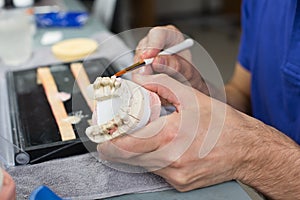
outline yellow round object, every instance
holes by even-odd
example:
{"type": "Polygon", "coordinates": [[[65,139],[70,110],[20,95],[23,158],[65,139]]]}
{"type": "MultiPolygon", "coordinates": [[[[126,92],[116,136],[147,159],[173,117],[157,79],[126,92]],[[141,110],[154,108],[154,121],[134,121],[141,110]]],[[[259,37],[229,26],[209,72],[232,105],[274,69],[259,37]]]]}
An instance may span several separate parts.
{"type": "Polygon", "coordinates": [[[73,39],[70,39],[59,42],[52,46],[52,51],[55,56],[59,59],[66,62],[78,60],[83,58],[94,52],[97,48],[98,47],[98,43],[94,40],[85,38],[77,38],[73,39]]]}

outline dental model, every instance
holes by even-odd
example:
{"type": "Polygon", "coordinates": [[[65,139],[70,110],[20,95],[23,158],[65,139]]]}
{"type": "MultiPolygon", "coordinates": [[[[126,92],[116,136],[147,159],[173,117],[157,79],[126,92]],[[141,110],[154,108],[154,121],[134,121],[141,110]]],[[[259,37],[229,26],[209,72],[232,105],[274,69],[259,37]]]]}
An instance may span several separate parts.
{"type": "Polygon", "coordinates": [[[161,104],[160,100],[157,94],[151,92],[131,81],[111,76],[113,77],[98,77],[93,84],[88,87],[88,93],[91,98],[97,101],[96,108],[93,115],[93,125],[86,129],[86,134],[90,140],[96,143],[101,143],[124,134],[129,134],[143,127],[148,123],[158,118],[160,114],[161,104]]]}

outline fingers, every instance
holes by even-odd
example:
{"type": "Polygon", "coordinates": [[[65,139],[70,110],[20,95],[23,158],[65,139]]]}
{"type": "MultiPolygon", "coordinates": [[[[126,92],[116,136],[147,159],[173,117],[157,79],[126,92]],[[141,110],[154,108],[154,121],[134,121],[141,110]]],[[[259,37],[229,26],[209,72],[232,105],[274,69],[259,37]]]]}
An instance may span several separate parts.
{"type": "MultiPolygon", "coordinates": [[[[147,169],[156,170],[166,166],[170,164],[170,160],[172,161],[176,160],[178,156],[177,155],[176,150],[171,151],[165,148],[169,145],[176,139],[179,127],[180,114],[174,113],[168,116],[162,117],[150,123],[144,128],[139,130],[132,134],[117,138],[109,142],[106,142],[98,145],[97,149],[100,153],[100,157],[105,160],[115,161],[124,163],[146,167],[147,169]],[[177,156],[176,159],[172,157],[177,156]]],[[[172,147],[176,147],[174,143],[172,147]]],[[[178,145],[177,149],[179,149],[178,145]]]]}
{"type": "Polygon", "coordinates": [[[187,107],[193,103],[196,105],[197,101],[195,94],[195,91],[190,87],[188,87],[179,82],[172,78],[164,74],[150,75],[144,76],[137,74],[136,73],[135,80],[136,82],[144,87],[149,90],[158,94],[159,96],[175,106],[178,112],[179,111],[181,110],[185,107],[187,107]]]}
{"type": "MultiPolygon", "coordinates": [[[[2,200],[2,198],[5,199],[15,199],[16,193],[16,187],[14,182],[12,178],[7,172],[3,170],[3,176],[4,174],[3,181],[3,185],[1,190],[0,191],[0,196],[2,200]]],[[[1,167],[0,170],[2,170],[1,167]]]]}
{"type": "MultiPolygon", "coordinates": [[[[134,61],[137,62],[144,59],[149,58],[155,57],[161,50],[161,48],[157,47],[150,46],[148,43],[148,37],[146,37],[141,40],[136,48],[135,52],[134,61]]],[[[159,45],[157,46],[161,46],[163,45],[159,45]]],[[[163,42],[162,40],[161,42],[163,42]]]]}
{"type": "Polygon", "coordinates": [[[169,56],[157,56],[161,50],[169,46],[175,45],[183,40],[183,35],[179,31],[179,30],[172,26],[168,26],[166,27],[156,27],[150,30],[149,34],[143,39],[140,42],[136,49],[135,62],[142,60],[142,59],[156,57],[151,65],[142,67],[137,70],[134,70],[132,76],[133,80],[135,81],[135,74],[140,73],[138,74],[149,75],[155,73],[164,73],[181,82],[182,83],[192,86],[195,88],[199,88],[198,85],[201,84],[202,79],[196,67],[193,66],[191,60],[191,54],[189,50],[183,51],[175,55],[169,56]]]}
{"type": "Polygon", "coordinates": [[[155,27],[151,29],[146,37],[140,41],[136,49],[134,61],[136,62],[142,59],[151,58],[157,56],[160,51],[165,48],[172,46],[181,42],[185,39],[184,38],[181,32],[175,27],[171,25],[167,26],[165,26],[155,27]]]}
{"type": "Polygon", "coordinates": [[[149,31],[149,37],[148,44],[151,46],[162,49],[165,48],[172,46],[181,42],[184,40],[184,36],[183,35],[175,26],[171,25],[166,25],[168,26],[161,26],[155,27],[149,31]],[[154,40],[156,39],[154,38],[161,39],[161,41],[154,40]]]}
{"type": "MultiPolygon", "coordinates": [[[[150,30],[147,36],[140,41],[135,51],[134,62],[137,62],[144,59],[156,57],[162,49],[172,46],[181,42],[185,39],[184,38],[182,34],[178,29],[171,25],[167,26],[162,26],[156,27],[150,30]]],[[[153,74],[153,69],[149,66],[145,66],[147,67],[143,67],[138,70],[136,70],[133,74],[138,72],[145,75],[153,74]]],[[[182,55],[187,54],[187,53],[182,52],[182,55]]]]}
{"type": "Polygon", "coordinates": [[[103,155],[105,159],[142,166],[153,169],[164,167],[180,157],[193,140],[197,131],[197,124],[199,116],[197,109],[198,101],[193,89],[184,85],[168,76],[164,74],[158,74],[160,75],[137,76],[137,82],[139,83],[149,90],[158,94],[161,98],[165,99],[176,107],[177,111],[169,115],[157,119],[150,123],[145,127],[131,134],[116,138],[110,141],[100,144],[97,149],[103,155]],[[187,126],[190,130],[187,130],[187,126]]]}
{"type": "Polygon", "coordinates": [[[139,130],[132,134],[121,137],[115,138],[114,140],[103,143],[98,145],[97,148],[98,152],[100,152],[99,156],[103,159],[106,160],[114,161],[151,168],[156,169],[166,163],[165,160],[166,154],[163,154],[158,151],[157,150],[169,143],[177,136],[174,133],[178,132],[178,114],[173,114],[168,116],[162,117],[150,123],[144,128],[139,130]]]}
{"type": "Polygon", "coordinates": [[[152,172],[162,168],[162,163],[161,165],[162,161],[159,158],[155,157],[152,156],[152,158],[147,160],[143,158],[145,154],[141,155],[134,156],[130,157],[114,157],[114,158],[109,155],[102,154],[100,151],[99,156],[101,160],[106,160],[111,162],[115,162],[127,164],[135,166],[139,166],[144,168],[148,171],[152,172]]]}
{"type": "Polygon", "coordinates": [[[137,156],[137,155],[154,151],[159,147],[159,141],[164,139],[156,136],[164,131],[164,126],[168,117],[162,117],[150,123],[142,129],[141,129],[130,135],[124,135],[126,136],[116,138],[112,140],[98,145],[97,149],[105,155],[109,156],[113,158],[127,158],[137,156]]]}
{"type": "MultiPolygon", "coordinates": [[[[184,84],[192,87],[201,91],[202,88],[206,88],[202,84],[206,85],[198,69],[191,62],[187,60],[183,57],[179,55],[168,55],[166,56],[157,56],[154,60],[151,67],[151,70],[158,73],[163,73],[167,74],[176,80],[184,84]]],[[[135,74],[133,77],[135,78],[135,74]]],[[[146,68],[149,66],[145,67],[146,68]]]]}
{"type": "MultiPolygon", "coordinates": [[[[162,117],[150,123],[145,127],[133,133],[133,134],[122,137],[117,138],[113,140],[102,144],[97,147],[99,151],[116,158],[117,157],[132,157],[138,154],[152,152],[154,151],[162,145],[163,145],[170,139],[170,135],[176,135],[176,130],[169,130],[177,125],[180,120],[179,116],[177,120],[173,118],[175,114],[163,117],[162,117]]],[[[192,90],[166,75],[150,75],[148,76],[139,76],[140,78],[138,81],[148,89],[156,93],[163,98],[175,106],[178,112],[192,103],[195,97],[192,90]]]]}
{"type": "Polygon", "coordinates": [[[139,84],[143,85],[145,88],[151,91],[156,93],[162,98],[169,103],[175,106],[176,108],[179,107],[180,103],[174,92],[169,88],[161,84],[157,83],[155,83],[147,77],[142,76],[138,75],[137,77],[137,81],[140,81],[139,84]]]}
{"type": "Polygon", "coordinates": [[[172,78],[164,74],[158,74],[156,75],[150,75],[146,76],[138,75],[135,76],[135,81],[147,89],[158,94],[160,97],[176,107],[177,111],[182,110],[181,105],[185,105],[186,99],[184,95],[191,96],[186,94],[190,92],[190,89],[186,88],[184,85],[172,78]]]}
{"type": "Polygon", "coordinates": [[[199,73],[193,65],[188,61],[182,57],[178,55],[172,55],[170,56],[159,56],[155,58],[152,64],[152,68],[155,72],[168,74],[168,75],[181,82],[182,83],[189,81],[194,77],[194,73],[199,75],[199,73]]]}

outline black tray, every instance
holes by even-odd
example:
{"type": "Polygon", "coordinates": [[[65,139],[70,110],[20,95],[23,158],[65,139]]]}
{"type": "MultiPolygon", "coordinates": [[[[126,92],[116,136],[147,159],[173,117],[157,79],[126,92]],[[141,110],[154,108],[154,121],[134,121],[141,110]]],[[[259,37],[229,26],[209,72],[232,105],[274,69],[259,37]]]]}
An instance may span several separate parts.
{"type": "MultiPolygon", "coordinates": [[[[76,135],[76,139],[67,141],[62,141],[60,135],[59,130],[53,115],[42,85],[37,85],[37,77],[36,68],[27,70],[17,71],[11,71],[7,73],[7,77],[10,113],[12,128],[12,134],[14,143],[18,148],[15,153],[15,158],[16,164],[38,163],[52,159],[87,153],[85,146],[95,146],[85,136],[84,131],[88,124],[87,120],[91,118],[91,112],[77,85],[70,69],[70,63],[63,63],[49,66],[56,83],[59,91],[63,91],[72,94],[72,98],[64,103],[67,113],[71,113],[80,110],[86,118],[80,122],[78,126],[72,126],[76,135]]],[[[109,64],[108,60],[103,58],[95,60],[84,61],[83,64],[91,83],[99,76],[112,76],[116,71],[114,67],[109,64]]]]}

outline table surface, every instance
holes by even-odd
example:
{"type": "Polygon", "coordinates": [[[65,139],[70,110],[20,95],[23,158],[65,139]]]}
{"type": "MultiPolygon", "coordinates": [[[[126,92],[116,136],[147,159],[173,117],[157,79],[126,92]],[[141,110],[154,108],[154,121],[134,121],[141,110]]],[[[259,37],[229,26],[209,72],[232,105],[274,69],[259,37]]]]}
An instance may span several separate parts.
{"type": "Polygon", "coordinates": [[[234,181],[228,182],[204,188],[182,193],[175,190],[169,190],[157,192],[145,193],[135,194],[131,194],[108,198],[108,199],[113,200],[133,200],[131,199],[142,200],[158,199],[169,200],[209,200],[223,200],[227,199],[234,200],[252,200],[248,195],[241,187],[238,183],[234,181]]]}
{"type": "MultiPolygon", "coordinates": [[[[203,199],[215,199],[213,200],[229,199],[233,200],[242,199],[244,200],[251,199],[238,183],[234,181],[228,182],[205,188],[194,190],[189,192],[181,193],[175,190],[169,190],[158,192],[145,193],[135,194],[131,194],[108,198],[108,199],[115,200],[144,199],[142,200],[153,199],[182,199],[186,200],[203,199]]],[[[48,31],[61,31],[63,34],[63,39],[66,39],[80,37],[89,37],[95,33],[103,31],[107,31],[103,24],[97,19],[90,17],[87,23],[84,27],[80,28],[38,28],[34,37],[34,48],[38,48],[43,47],[40,42],[41,39],[44,33],[48,31]]],[[[64,0],[64,3],[68,9],[73,10],[81,10],[85,9],[79,1],[75,0],[64,0]]]]}

